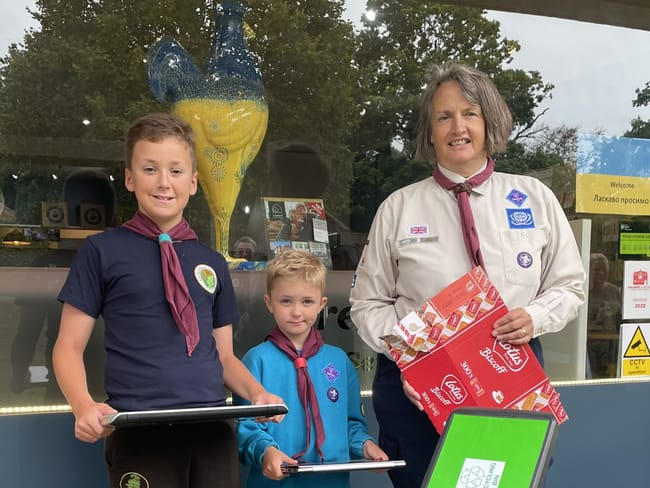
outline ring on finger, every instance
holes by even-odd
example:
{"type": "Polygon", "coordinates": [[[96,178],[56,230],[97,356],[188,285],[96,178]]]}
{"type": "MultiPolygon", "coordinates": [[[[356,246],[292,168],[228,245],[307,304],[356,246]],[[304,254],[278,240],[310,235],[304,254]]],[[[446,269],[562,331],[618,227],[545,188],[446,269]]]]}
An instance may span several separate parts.
{"type": "Polygon", "coordinates": [[[527,329],[523,328],[521,330],[521,337],[525,337],[526,335],[526,330],[527,329]]]}

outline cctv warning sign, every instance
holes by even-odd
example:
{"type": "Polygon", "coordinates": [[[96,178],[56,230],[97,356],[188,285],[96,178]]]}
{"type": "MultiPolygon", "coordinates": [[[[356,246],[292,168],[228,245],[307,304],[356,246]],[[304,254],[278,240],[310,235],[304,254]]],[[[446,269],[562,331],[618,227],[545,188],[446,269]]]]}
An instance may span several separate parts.
{"type": "Polygon", "coordinates": [[[622,324],[621,328],[622,348],[621,373],[621,377],[630,376],[646,376],[650,375],[650,349],[646,337],[650,337],[650,324],[622,324]]]}
{"type": "Polygon", "coordinates": [[[640,326],[637,326],[635,331],[629,344],[624,354],[624,358],[629,358],[646,357],[650,356],[650,354],[646,340],[640,326]]]}

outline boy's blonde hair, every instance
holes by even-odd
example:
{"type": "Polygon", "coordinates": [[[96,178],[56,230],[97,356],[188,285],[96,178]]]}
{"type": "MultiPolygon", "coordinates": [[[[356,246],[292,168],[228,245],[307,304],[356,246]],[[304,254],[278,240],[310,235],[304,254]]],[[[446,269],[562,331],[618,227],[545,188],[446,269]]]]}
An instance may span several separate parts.
{"type": "Polygon", "coordinates": [[[302,280],[311,286],[318,288],[323,296],[325,291],[327,270],[320,258],[311,253],[292,249],[289,249],[276,256],[268,263],[267,276],[267,293],[271,294],[272,289],[276,280],[282,278],[287,279],[302,280]]]}

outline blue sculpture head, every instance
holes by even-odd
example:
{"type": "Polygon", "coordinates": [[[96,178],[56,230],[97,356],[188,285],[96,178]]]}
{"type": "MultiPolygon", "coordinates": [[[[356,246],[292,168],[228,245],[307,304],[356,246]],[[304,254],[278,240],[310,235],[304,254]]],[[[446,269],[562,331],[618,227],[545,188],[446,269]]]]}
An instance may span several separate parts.
{"type": "Polygon", "coordinates": [[[162,103],[174,103],[180,100],[191,98],[225,98],[244,99],[249,98],[262,99],[264,91],[261,76],[253,56],[247,49],[243,26],[243,18],[244,8],[240,2],[225,2],[216,6],[216,29],[212,37],[210,53],[204,73],[199,69],[182,46],[174,39],[166,37],[155,43],[149,50],[148,69],[148,76],[150,88],[156,100],[162,103]]]}

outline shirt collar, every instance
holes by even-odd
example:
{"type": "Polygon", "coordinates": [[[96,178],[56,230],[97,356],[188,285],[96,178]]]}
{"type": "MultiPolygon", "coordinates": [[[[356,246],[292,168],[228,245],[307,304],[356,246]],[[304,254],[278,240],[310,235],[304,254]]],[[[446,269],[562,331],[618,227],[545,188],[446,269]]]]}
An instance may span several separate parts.
{"type": "MultiPolygon", "coordinates": [[[[487,159],[484,164],[474,173],[467,178],[452,171],[440,165],[438,167],[441,173],[452,181],[456,183],[461,183],[479,173],[483,171],[487,166],[487,159]]],[[[484,184],[483,184],[471,190],[479,194],[484,194],[484,184]]]]}

